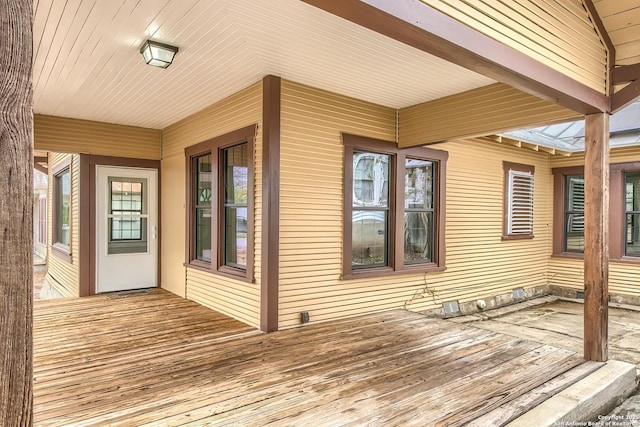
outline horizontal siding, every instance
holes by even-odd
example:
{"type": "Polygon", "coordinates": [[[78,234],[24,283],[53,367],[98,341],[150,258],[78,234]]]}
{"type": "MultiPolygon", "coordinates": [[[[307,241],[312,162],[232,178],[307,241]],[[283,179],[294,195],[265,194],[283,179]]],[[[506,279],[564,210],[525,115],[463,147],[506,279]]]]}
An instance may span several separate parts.
{"type": "Polygon", "coordinates": [[[400,146],[411,146],[434,142],[495,134],[519,128],[535,126],[563,120],[568,120],[580,117],[576,113],[557,105],[525,93],[501,83],[499,83],[399,110],[399,124],[398,141],[400,146]]]}
{"type": "MultiPolygon", "coordinates": [[[[633,146],[631,147],[612,148],[610,151],[610,164],[618,163],[635,162],[640,161],[640,146],[633,146]]],[[[579,152],[567,157],[557,156],[552,157],[551,162],[552,169],[553,168],[576,166],[584,165],[585,157],[583,152],[579,152]]]]}
{"type": "Polygon", "coordinates": [[[549,227],[551,201],[546,190],[551,184],[548,155],[524,150],[471,140],[443,144],[437,148],[446,149],[450,154],[447,176],[447,221],[446,226],[447,272],[434,274],[434,288],[439,302],[453,300],[465,302],[488,296],[510,292],[514,288],[546,285],[547,249],[551,231],[549,227]],[[526,164],[535,166],[534,183],[534,239],[502,241],[504,188],[503,161],[526,164]]]}
{"type": "Polygon", "coordinates": [[[162,235],[161,254],[162,258],[161,287],[254,326],[258,327],[260,320],[261,225],[262,203],[262,83],[260,82],[242,91],[203,110],[163,130],[162,135],[162,235]],[[186,177],[184,148],[256,123],[258,124],[258,132],[254,146],[254,216],[255,220],[254,249],[255,283],[251,284],[222,276],[184,267],[186,238],[186,204],[185,195],[186,177]]]}
{"type": "Polygon", "coordinates": [[[546,284],[550,214],[548,192],[551,182],[548,155],[473,140],[447,143],[435,147],[449,151],[447,187],[447,272],[425,274],[408,274],[389,277],[352,280],[342,280],[343,149],[340,131],[393,141],[395,134],[395,111],[289,82],[283,82],[282,119],[279,327],[299,326],[299,312],[309,311],[312,322],[407,306],[411,310],[419,311],[436,307],[448,300],[468,301],[505,292],[517,287],[532,287],[546,284]],[[503,160],[535,165],[534,240],[502,241],[503,160]]]}
{"type": "Polygon", "coordinates": [[[259,328],[259,309],[260,305],[259,294],[260,285],[256,283],[246,283],[194,269],[187,269],[186,279],[187,283],[186,293],[187,298],[212,309],[241,321],[249,325],[259,328]]]}
{"type": "Polygon", "coordinates": [[[343,147],[341,141],[341,131],[388,140],[395,140],[395,110],[382,107],[290,82],[285,80],[282,85],[282,112],[280,220],[279,327],[296,326],[299,322],[299,311],[309,310],[312,320],[323,320],[397,307],[412,293],[414,287],[407,285],[402,290],[395,289],[386,281],[369,281],[367,288],[362,290],[362,283],[340,281],[342,249],[342,201],[343,147]]]}
{"type": "MultiPolygon", "coordinates": [[[[549,264],[549,283],[553,285],[562,286],[581,290],[584,289],[584,261],[580,259],[570,259],[555,257],[551,257],[549,264]]],[[[640,264],[628,262],[610,261],[609,268],[609,292],[613,294],[640,296],[640,286],[637,279],[640,272],[640,264]]],[[[635,162],[640,161],[640,147],[633,147],[615,148],[610,151],[610,164],[618,163],[635,162]]],[[[567,167],[584,165],[584,153],[577,153],[567,157],[552,157],[551,163],[552,167],[567,167]]],[[[553,188],[549,188],[550,194],[553,194],[553,188]]],[[[549,251],[551,252],[551,245],[549,251]]]]}
{"type": "MultiPolygon", "coordinates": [[[[640,273],[640,264],[629,262],[616,261],[612,260],[609,264],[609,276],[608,289],[610,294],[626,295],[640,297],[640,285],[637,278],[640,273]]],[[[552,257],[550,261],[549,270],[549,284],[579,290],[584,290],[584,263],[582,259],[567,259],[556,257],[552,257]]]]}
{"type": "Polygon", "coordinates": [[[79,264],[80,260],[79,241],[79,230],[80,224],[79,220],[80,170],[80,156],[58,153],[49,153],[49,179],[48,198],[49,202],[47,215],[48,225],[47,248],[47,269],[48,281],[60,294],[66,297],[79,297],[79,264]],[[71,263],[52,253],[51,249],[53,234],[53,211],[54,207],[53,188],[54,180],[51,172],[55,167],[64,162],[71,157],[70,167],[71,171],[71,263]]]}
{"type": "Polygon", "coordinates": [[[161,132],[158,130],[67,118],[42,115],[34,115],[34,150],[70,153],[75,153],[159,160],[161,152],[161,132]]]}
{"type": "Polygon", "coordinates": [[[607,93],[606,73],[608,62],[606,49],[586,9],[581,0],[527,0],[507,2],[498,0],[421,0],[425,3],[480,32],[576,80],[581,83],[602,93],[607,93]]]}
{"type": "Polygon", "coordinates": [[[184,148],[212,138],[258,122],[261,118],[262,106],[262,83],[259,82],[176,123],[162,130],[162,159],[184,154],[184,148]]]}

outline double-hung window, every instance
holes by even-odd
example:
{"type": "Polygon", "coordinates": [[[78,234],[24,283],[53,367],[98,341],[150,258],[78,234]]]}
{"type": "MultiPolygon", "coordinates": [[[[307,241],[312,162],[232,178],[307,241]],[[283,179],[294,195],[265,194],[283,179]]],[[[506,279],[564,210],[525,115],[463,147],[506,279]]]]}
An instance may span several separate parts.
{"type": "Polygon", "coordinates": [[[625,172],[624,193],[624,204],[625,208],[624,217],[624,256],[640,256],[640,172],[635,171],[633,172],[625,172]]]}
{"type": "Polygon", "coordinates": [[[71,212],[71,170],[70,161],[66,161],[53,169],[53,224],[52,247],[54,253],[70,261],[71,261],[71,212]]]}
{"type": "MultiPolygon", "coordinates": [[[[610,165],[609,188],[609,255],[612,260],[640,263],[640,167],[637,162],[617,163],[610,165]]],[[[554,234],[553,251],[554,255],[581,257],[584,252],[585,242],[584,238],[585,228],[584,210],[585,206],[585,192],[584,167],[553,168],[554,180],[554,234]]]]}
{"type": "Polygon", "coordinates": [[[187,161],[188,187],[188,240],[186,265],[250,281],[253,279],[253,142],[257,126],[248,127],[223,135],[185,149],[187,161]]]}
{"type": "Polygon", "coordinates": [[[553,254],[577,257],[582,256],[584,249],[584,208],[585,200],[584,167],[577,167],[559,168],[553,169],[554,181],[553,236],[553,254]]]}
{"type": "Polygon", "coordinates": [[[443,270],[445,261],[444,244],[444,223],[445,179],[447,152],[423,148],[398,149],[395,143],[347,134],[342,134],[345,151],[345,205],[343,278],[348,278],[408,271],[443,270]]]}
{"type": "Polygon", "coordinates": [[[630,262],[640,262],[640,166],[637,162],[611,164],[609,193],[610,205],[609,209],[610,219],[610,226],[609,233],[610,239],[609,250],[611,259],[623,260],[630,262]]]}
{"type": "Polygon", "coordinates": [[[569,175],[565,176],[565,186],[564,231],[564,251],[580,253],[584,252],[584,206],[585,198],[584,175],[580,174],[578,175],[569,175]]]}
{"type": "Polygon", "coordinates": [[[352,264],[353,268],[384,266],[388,265],[389,250],[388,245],[390,208],[389,195],[390,155],[361,151],[353,151],[353,168],[354,172],[353,183],[352,234],[352,264]]]}

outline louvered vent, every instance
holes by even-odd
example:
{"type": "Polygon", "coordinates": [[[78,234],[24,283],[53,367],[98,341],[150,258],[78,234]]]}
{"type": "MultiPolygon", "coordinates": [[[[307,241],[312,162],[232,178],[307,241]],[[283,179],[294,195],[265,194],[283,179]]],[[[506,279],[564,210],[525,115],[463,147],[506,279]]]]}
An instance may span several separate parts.
{"type": "Polygon", "coordinates": [[[534,178],[532,173],[510,170],[508,174],[509,185],[508,202],[508,235],[526,235],[533,234],[533,200],[534,178]]]}

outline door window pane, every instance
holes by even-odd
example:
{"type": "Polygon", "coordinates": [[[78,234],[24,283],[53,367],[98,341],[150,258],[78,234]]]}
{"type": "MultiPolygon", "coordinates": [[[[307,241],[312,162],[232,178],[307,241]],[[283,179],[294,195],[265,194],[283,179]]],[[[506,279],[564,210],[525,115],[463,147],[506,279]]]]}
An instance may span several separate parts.
{"type": "Polygon", "coordinates": [[[195,200],[195,228],[194,232],[195,236],[195,259],[207,262],[211,262],[211,221],[212,195],[211,176],[212,172],[211,163],[211,154],[206,155],[195,158],[195,200]]]}
{"type": "Polygon", "coordinates": [[[246,270],[247,260],[247,211],[248,189],[248,162],[247,143],[231,147],[223,150],[224,192],[224,222],[223,226],[224,258],[224,265],[246,270]]]}
{"type": "Polygon", "coordinates": [[[109,177],[109,181],[108,236],[108,254],[146,253],[148,249],[147,236],[148,232],[146,216],[147,212],[146,191],[147,179],[116,177],[109,177]]]}

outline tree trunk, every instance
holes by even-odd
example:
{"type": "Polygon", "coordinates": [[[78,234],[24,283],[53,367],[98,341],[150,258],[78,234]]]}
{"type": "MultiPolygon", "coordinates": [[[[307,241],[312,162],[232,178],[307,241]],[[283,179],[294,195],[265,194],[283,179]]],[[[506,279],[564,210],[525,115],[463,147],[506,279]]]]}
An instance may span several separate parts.
{"type": "Polygon", "coordinates": [[[0,4],[0,328],[0,426],[32,426],[32,378],[33,374],[32,361],[33,251],[33,145],[32,82],[33,28],[32,21],[33,5],[32,0],[2,0],[0,4]]]}

